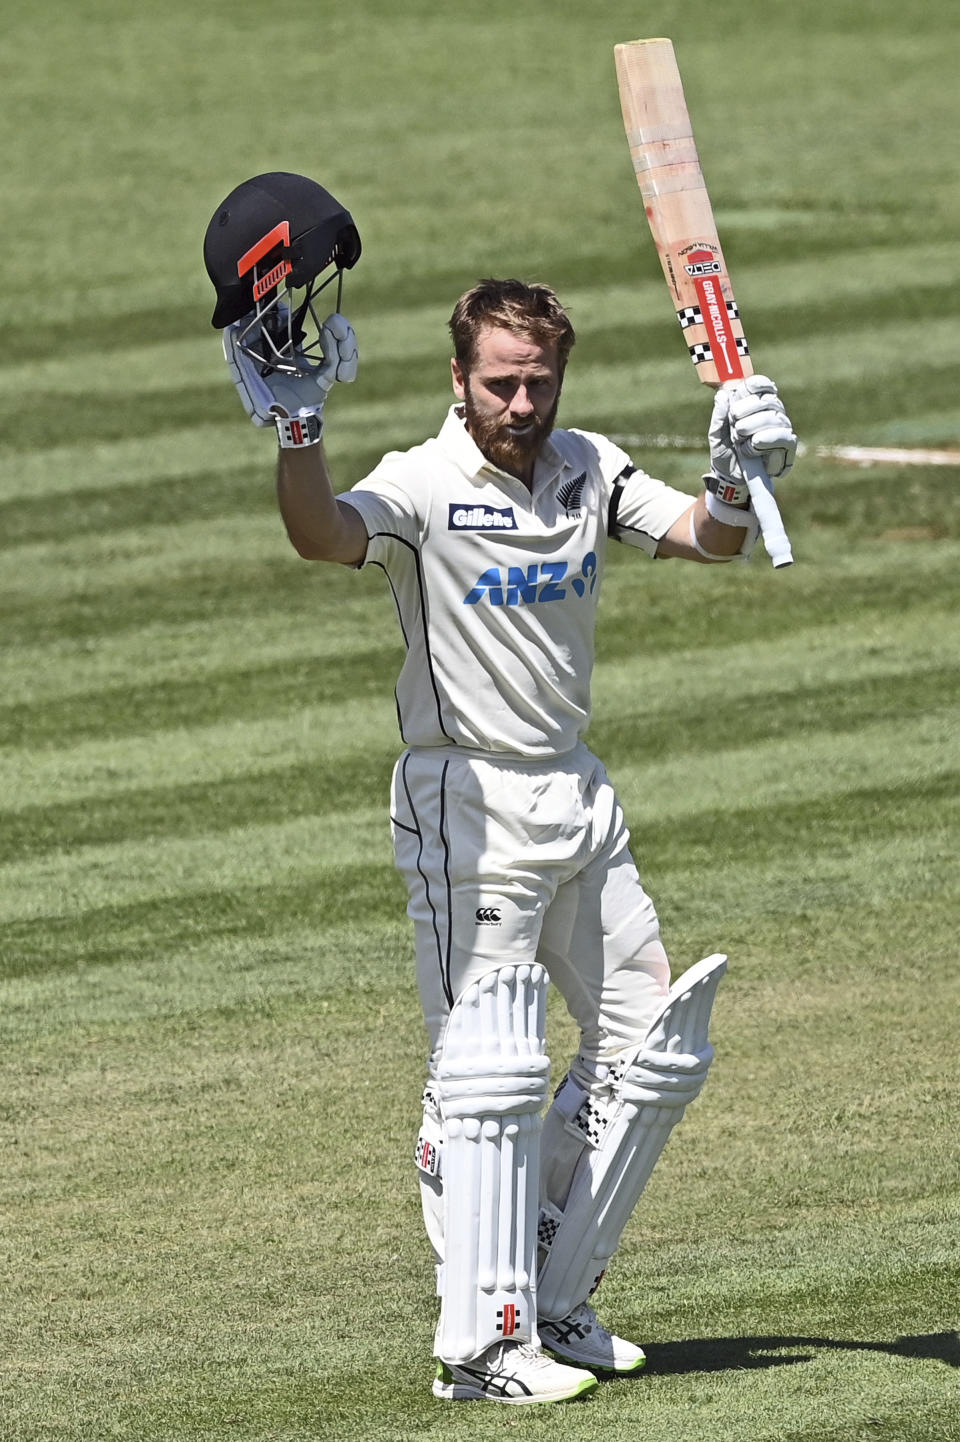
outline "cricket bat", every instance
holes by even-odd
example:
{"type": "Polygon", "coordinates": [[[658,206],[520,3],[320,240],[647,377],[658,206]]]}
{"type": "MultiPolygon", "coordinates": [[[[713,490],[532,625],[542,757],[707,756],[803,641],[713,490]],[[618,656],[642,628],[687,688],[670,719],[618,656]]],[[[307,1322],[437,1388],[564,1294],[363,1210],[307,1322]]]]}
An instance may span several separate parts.
{"type": "MultiPolygon", "coordinates": [[[[615,45],[615,61],[625,130],[649,225],[672,300],[700,381],[714,388],[746,378],[754,373],[703,176],[672,42],[660,37],[615,45]]],[[[775,568],[787,566],[794,559],[766,470],[758,459],[740,455],[764,543],[775,568]]]]}

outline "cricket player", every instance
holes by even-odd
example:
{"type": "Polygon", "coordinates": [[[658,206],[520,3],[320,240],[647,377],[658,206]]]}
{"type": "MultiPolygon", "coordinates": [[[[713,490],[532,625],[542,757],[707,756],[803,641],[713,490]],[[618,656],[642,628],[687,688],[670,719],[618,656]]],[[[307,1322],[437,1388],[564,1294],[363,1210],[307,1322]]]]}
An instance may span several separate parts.
{"type": "Polygon", "coordinates": [[[797,442],[773,382],[760,376],[718,393],[709,430],[710,469],[697,499],[644,474],[609,438],[555,425],[574,329],[556,294],[544,285],[488,278],[461,295],[451,317],[453,402],[436,436],[406,452],[391,452],[350,491],[336,495],[322,447],[322,408],[333,383],[357,375],[357,346],[349,321],[335,312],[320,326],[321,359],[295,374],[265,367],[249,348],[250,316],[224,328],[224,350],[242,402],[257,425],[275,425],[279,436],[278,498],[290,540],[302,558],[386,572],[407,650],[395,691],[403,750],[393,775],[391,814],[396,863],[407,885],[430,1054],[416,1159],[439,1296],[436,1398],[523,1404],[571,1399],[593,1390],[599,1373],[630,1373],[644,1365],[643,1350],[601,1326],[590,1300],[674,1125],[700,1091],[712,1058],[707,1022],[726,957],[708,956],[672,983],[656,913],[631,857],[627,825],[605,769],[581,739],[589,721],[595,623],[609,542],[624,543],[650,558],[721,564],[748,555],[759,533],[739,456],[760,456],[772,478],[789,473],[797,442]],[[549,1106],[544,1013],[548,981],[559,988],[579,1029],[579,1048],[549,1106]]]}

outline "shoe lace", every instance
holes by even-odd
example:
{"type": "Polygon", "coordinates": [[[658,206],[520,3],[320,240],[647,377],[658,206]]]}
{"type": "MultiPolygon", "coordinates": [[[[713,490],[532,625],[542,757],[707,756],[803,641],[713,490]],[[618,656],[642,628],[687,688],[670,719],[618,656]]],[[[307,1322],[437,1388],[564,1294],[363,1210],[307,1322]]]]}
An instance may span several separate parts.
{"type": "Polygon", "coordinates": [[[509,1370],[510,1359],[519,1359],[529,1366],[551,1366],[550,1360],[540,1348],[531,1343],[516,1343],[512,1344],[499,1343],[487,1353],[487,1365],[492,1370],[509,1370]]]}

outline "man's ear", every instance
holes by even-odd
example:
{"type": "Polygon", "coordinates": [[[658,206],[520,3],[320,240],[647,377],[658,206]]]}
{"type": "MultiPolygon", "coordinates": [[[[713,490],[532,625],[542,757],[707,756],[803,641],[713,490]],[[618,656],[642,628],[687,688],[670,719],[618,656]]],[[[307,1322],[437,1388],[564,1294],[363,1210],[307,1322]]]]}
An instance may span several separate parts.
{"type": "Polygon", "coordinates": [[[463,373],[457,358],[453,357],[451,360],[451,370],[453,390],[455,397],[459,400],[465,399],[465,385],[463,373]]]}

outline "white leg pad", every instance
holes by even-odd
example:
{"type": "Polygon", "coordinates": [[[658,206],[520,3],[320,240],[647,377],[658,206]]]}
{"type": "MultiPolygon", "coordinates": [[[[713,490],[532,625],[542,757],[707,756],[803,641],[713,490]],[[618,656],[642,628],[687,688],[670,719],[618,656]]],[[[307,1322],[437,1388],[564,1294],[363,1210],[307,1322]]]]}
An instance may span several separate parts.
{"type": "Polygon", "coordinates": [[[449,1020],[437,1069],[436,1088],[442,1119],[443,1262],[438,1279],[442,1302],[436,1354],[448,1363],[466,1362],[505,1337],[524,1342],[536,1340],[535,1290],[541,1113],[547,1090],[549,1062],[545,1054],[546,972],[539,965],[524,965],[492,971],[458,998],[449,1020]]]}
{"type": "Polygon", "coordinates": [[[537,1287],[539,1316],[548,1319],[561,1319],[588,1297],[598,1283],[674,1126],[701,1088],[714,1053],[708,1039],[709,1020],[718,984],[728,964],[725,956],[713,955],[692,966],[671,988],[643,1043],[595,1078],[575,1069],[559,1090],[545,1121],[539,1240],[542,1259],[537,1287]]]}

